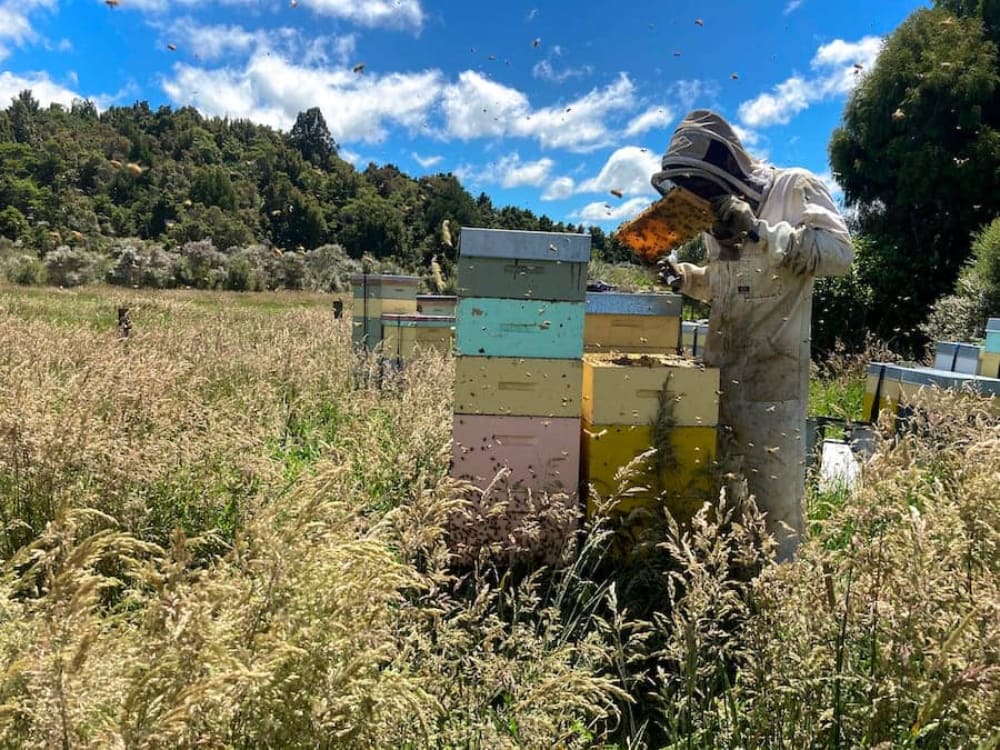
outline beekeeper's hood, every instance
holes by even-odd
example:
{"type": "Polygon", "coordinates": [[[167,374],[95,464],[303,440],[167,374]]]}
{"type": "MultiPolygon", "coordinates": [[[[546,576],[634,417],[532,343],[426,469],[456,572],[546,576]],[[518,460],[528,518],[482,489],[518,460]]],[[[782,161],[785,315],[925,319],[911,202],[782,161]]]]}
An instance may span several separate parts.
{"type": "Polygon", "coordinates": [[[721,116],[708,110],[695,110],[685,117],[675,131],[662,160],[662,170],[651,177],[652,186],[663,194],[669,191],[671,183],[684,187],[709,200],[723,194],[734,194],[742,197],[757,209],[771,181],[773,170],[747,153],[734,130],[721,116]]]}

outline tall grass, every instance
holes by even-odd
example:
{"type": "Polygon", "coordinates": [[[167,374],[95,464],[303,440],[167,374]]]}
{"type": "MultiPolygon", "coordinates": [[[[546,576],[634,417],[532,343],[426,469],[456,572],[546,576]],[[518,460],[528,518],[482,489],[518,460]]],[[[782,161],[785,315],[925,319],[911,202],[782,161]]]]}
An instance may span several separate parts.
{"type": "Polygon", "coordinates": [[[352,355],[348,322],[334,320],[326,298],[129,292],[133,333],[120,340],[113,315],[122,290],[30,293],[0,289],[0,747],[380,747],[990,748],[1000,739],[1000,430],[988,403],[929,393],[904,439],[882,443],[859,490],[825,507],[795,563],[774,566],[759,513],[719,502],[682,527],[664,517],[651,541],[632,556],[622,555],[613,519],[585,524],[555,564],[521,570],[482,556],[475,565],[455,566],[448,544],[449,519],[469,510],[469,487],[449,479],[452,360],[428,351],[397,375],[352,355]]]}

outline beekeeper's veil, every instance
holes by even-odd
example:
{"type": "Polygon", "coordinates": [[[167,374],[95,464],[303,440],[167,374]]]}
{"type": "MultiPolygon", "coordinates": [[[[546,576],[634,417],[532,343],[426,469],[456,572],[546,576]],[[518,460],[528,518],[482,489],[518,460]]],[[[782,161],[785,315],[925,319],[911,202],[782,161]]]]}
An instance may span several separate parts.
{"type": "Polygon", "coordinates": [[[708,110],[695,110],[685,117],[675,131],[662,160],[662,170],[651,177],[652,186],[664,195],[675,185],[685,188],[708,200],[727,194],[740,196],[757,210],[770,183],[774,170],[751,156],[743,147],[734,129],[719,115],[708,110]]]}

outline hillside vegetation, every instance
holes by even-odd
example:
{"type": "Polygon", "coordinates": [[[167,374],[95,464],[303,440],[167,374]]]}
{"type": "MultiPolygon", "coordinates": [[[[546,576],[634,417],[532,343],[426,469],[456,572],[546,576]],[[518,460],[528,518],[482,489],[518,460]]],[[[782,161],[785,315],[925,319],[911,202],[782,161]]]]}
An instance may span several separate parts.
{"type": "MultiPolygon", "coordinates": [[[[24,91],[0,115],[0,268],[11,281],[71,286],[102,280],[130,286],[220,288],[251,290],[282,288],[340,289],[365,255],[381,270],[403,269],[422,274],[435,256],[449,279],[460,226],[579,232],[584,228],[556,222],[525,209],[494,206],[486,193],[473,198],[453,174],[437,174],[414,179],[392,165],[370,164],[360,172],[340,157],[319,108],[304,111],[288,134],[249,121],[202,117],[193,107],[152,109],[144,102],[99,112],[92,102],[78,100],[68,109],[55,103],[43,109],[29,91],[24,91]]],[[[599,257],[626,257],[598,228],[591,230],[599,257]]]]}

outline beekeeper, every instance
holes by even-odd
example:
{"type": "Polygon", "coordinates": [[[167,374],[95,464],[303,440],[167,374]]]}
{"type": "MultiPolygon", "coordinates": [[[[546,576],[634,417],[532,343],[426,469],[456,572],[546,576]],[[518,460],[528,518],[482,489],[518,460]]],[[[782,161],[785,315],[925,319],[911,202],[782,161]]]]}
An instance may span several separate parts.
{"type": "Polygon", "coordinates": [[[730,493],[754,495],[777,542],[779,561],[793,557],[804,531],[805,424],[808,396],[813,278],[847,273],[854,257],[849,231],[824,183],[803,168],[777,169],[753,158],[744,149],[733,128],[720,116],[704,109],[688,113],[674,133],[662,161],[662,170],[650,179],[662,196],[681,187],[712,203],[716,221],[705,237],[708,261],[704,267],[682,262],[673,267],[675,288],[686,295],[712,305],[704,353],[705,364],[721,369],[720,423],[724,428],[719,454],[730,493]]]}

